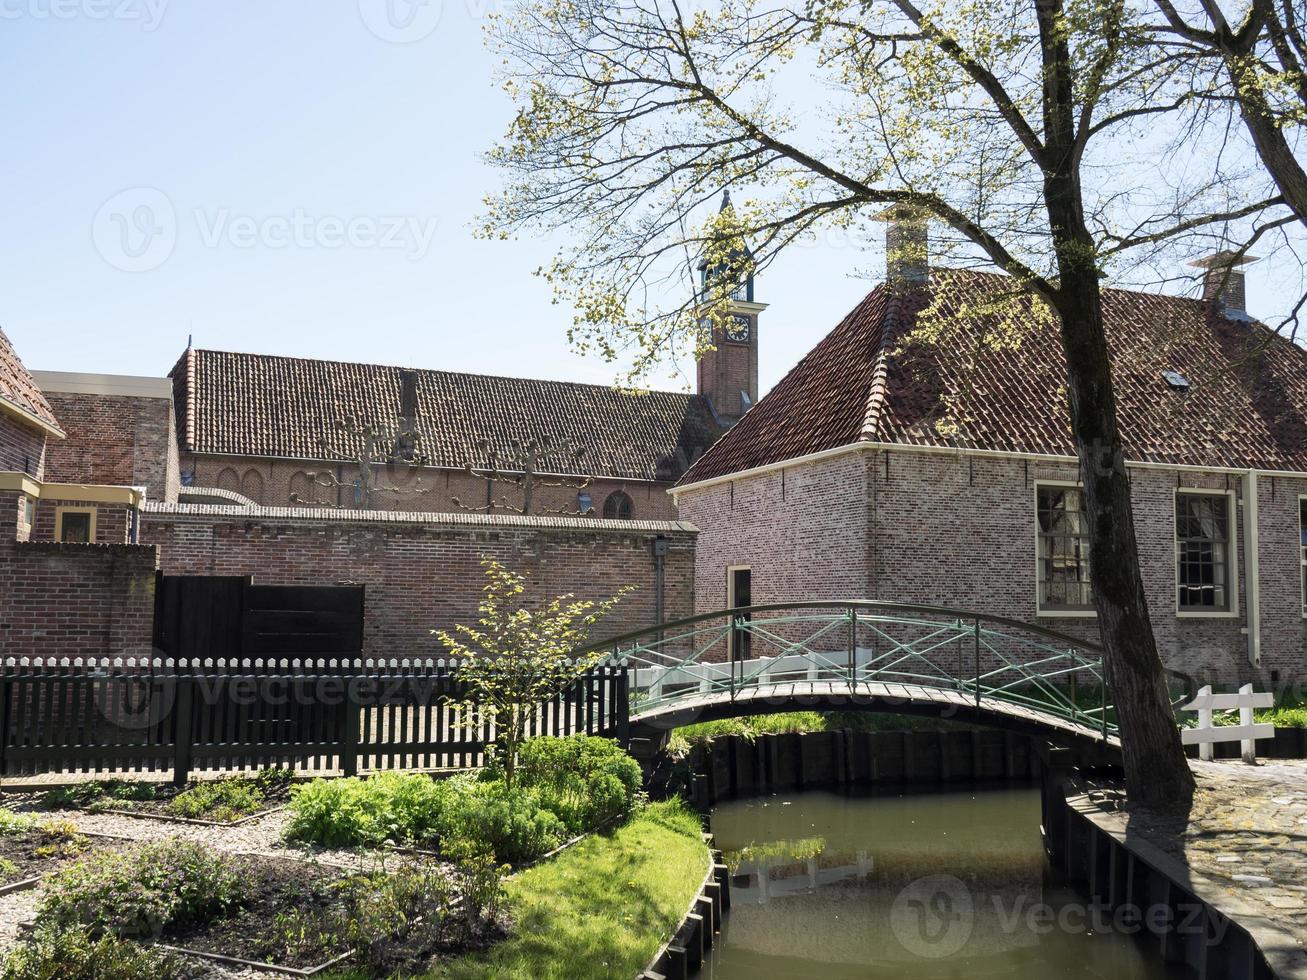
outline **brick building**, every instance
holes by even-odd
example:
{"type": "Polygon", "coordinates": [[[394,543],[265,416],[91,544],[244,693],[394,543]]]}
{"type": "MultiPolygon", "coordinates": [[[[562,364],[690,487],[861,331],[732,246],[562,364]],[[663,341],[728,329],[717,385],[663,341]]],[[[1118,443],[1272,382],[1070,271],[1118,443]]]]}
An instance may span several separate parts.
{"type": "Polygon", "coordinates": [[[529,464],[535,471],[531,514],[593,514],[614,519],[674,520],[674,507],[666,491],[717,437],[725,424],[706,395],[671,392],[626,393],[611,387],[206,350],[188,349],[172,372],[182,474],[189,493],[214,487],[267,506],[301,505],[415,512],[509,512],[524,505],[524,493],[515,486],[483,476],[495,465],[508,480],[528,467],[514,457],[514,447],[551,440],[529,464]],[[376,460],[371,493],[359,484],[362,459],[376,460]],[[368,429],[379,433],[375,445],[368,445],[368,429]]]}
{"type": "Polygon", "coordinates": [[[135,543],[144,491],[139,486],[102,484],[99,478],[117,475],[91,468],[72,478],[66,469],[68,433],[44,392],[23,365],[6,335],[0,330],[0,656],[96,656],[112,653],[147,653],[151,644],[156,549],[135,543]]]}
{"type": "MultiPolygon", "coordinates": [[[[924,268],[877,287],[750,412],[687,471],[673,491],[681,518],[698,527],[696,607],[701,612],[752,602],[858,597],[976,609],[1096,639],[1077,464],[1070,433],[1062,352],[1054,324],[1035,316],[1010,279],[1000,275],[924,268]]],[[[1263,671],[1267,680],[1300,678],[1307,665],[1307,353],[1243,313],[1243,271],[1219,260],[1208,270],[1203,300],[1106,290],[1105,312],[1143,572],[1158,643],[1169,665],[1230,680],[1263,671]]]]}
{"type": "MultiPolygon", "coordinates": [[[[157,575],[248,576],[261,585],[355,584],[366,588],[363,652],[370,657],[404,657],[440,654],[430,630],[475,621],[483,583],[480,562],[488,556],[528,575],[529,601],[568,592],[583,598],[605,599],[627,584],[637,587],[597,635],[627,631],[692,613],[695,529],[670,521],[502,514],[371,511],[344,508],[264,507],[226,489],[181,488],[172,380],[26,371],[6,336],[0,331],[0,657],[150,656],[157,575]]],[[[641,431],[638,418],[626,430],[641,431]]]]}

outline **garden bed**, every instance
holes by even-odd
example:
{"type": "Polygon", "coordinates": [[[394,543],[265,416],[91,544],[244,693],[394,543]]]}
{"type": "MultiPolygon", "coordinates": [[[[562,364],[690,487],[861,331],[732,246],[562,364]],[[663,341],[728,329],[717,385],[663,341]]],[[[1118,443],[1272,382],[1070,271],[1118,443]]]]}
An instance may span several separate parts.
{"type": "Polygon", "coordinates": [[[389,973],[402,968],[420,968],[439,956],[482,948],[500,936],[498,868],[457,869],[432,861],[375,856],[347,869],[296,860],[253,855],[211,854],[195,843],[173,840],[121,850],[101,862],[79,862],[46,879],[36,919],[27,926],[34,930],[85,929],[92,935],[107,934],[131,938],[174,954],[228,966],[244,966],[295,976],[312,976],[353,958],[366,964],[370,973],[389,973]]]}
{"type": "Polygon", "coordinates": [[[213,826],[234,826],[261,818],[288,805],[293,774],[290,770],[269,769],[252,776],[228,776],[212,780],[194,781],[183,786],[141,781],[117,780],[93,781],[43,793],[36,802],[40,807],[58,809],[72,808],[89,813],[105,813],[133,817],[141,817],[177,823],[213,826]]]}
{"type": "Polygon", "coordinates": [[[0,811],[0,883],[0,896],[33,887],[39,883],[43,876],[71,861],[115,845],[108,843],[103,836],[81,833],[68,821],[46,820],[0,811]]]}

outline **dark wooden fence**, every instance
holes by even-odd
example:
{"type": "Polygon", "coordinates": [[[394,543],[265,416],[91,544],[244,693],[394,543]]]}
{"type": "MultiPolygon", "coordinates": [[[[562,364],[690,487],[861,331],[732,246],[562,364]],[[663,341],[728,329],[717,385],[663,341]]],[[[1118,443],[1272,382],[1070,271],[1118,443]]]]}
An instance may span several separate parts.
{"type": "MultiPolygon", "coordinates": [[[[55,773],[170,773],[181,783],[194,771],[237,770],[277,766],[303,771],[353,773],[394,769],[469,768],[483,764],[485,746],[495,738],[491,724],[467,725],[466,687],[457,679],[454,661],[384,662],[341,660],[243,660],[198,666],[192,663],[7,665],[0,668],[0,775],[15,776],[55,773]]],[[[592,734],[628,740],[629,682],[625,668],[601,665],[590,670],[558,697],[537,707],[528,723],[532,735],[592,734]]]]}

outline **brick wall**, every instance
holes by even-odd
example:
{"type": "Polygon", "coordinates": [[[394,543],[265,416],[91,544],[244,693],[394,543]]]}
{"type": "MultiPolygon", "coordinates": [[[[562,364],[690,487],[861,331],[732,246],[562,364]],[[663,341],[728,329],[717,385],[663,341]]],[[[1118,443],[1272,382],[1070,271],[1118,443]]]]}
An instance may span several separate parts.
{"type": "MultiPolygon", "coordinates": [[[[726,566],[751,564],[755,603],[812,598],[861,597],[980,610],[1097,640],[1094,618],[1039,617],[1036,610],[1036,544],[1035,483],[1040,480],[1076,481],[1075,466],[975,456],[883,451],[855,453],[751,476],[678,495],[681,516],[701,529],[697,552],[697,610],[704,612],[724,607],[726,566]]],[[[1180,670],[1227,680],[1249,677],[1243,508],[1238,505],[1233,559],[1240,570],[1237,616],[1192,618],[1177,616],[1173,497],[1177,487],[1241,491],[1237,475],[1132,467],[1132,496],[1142,567],[1154,630],[1164,661],[1180,670]]],[[[1298,495],[1307,492],[1307,479],[1259,478],[1259,567],[1263,682],[1275,671],[1284,681],[1307,676],[1307,622],[1302,615],[1298,495]]]]}
{"type": "Polygon", "coordinates": [[[19,420],[5,412],[0,412],[0,472],[24,472],[38,479],[43,479],[47,438],[44,432],[19,420]]]}
{"type": "Polygon", "coordinates": [[[726,568],[733,565],[751,565],[753,604],[763,604],[799,598],[843,598],[865,596],[868,571],[868,514],[865,504],[866,458],[853,454],[822,463],[802,465],[688,494],[681,498],[681,513],[700,531],[696,554],[696,608],[702,613],[726,607],[726,568]]]}
{"type": "MultiPolygon", "coordinates": [[[[293,493],[302,499],[325,504],[352,504],[352,489],[323,487],[310,482],[310,472],[339,472],[341,481],[352,482],[355,466],[260,458],[184,456],[182,467],[193,474],[192,487],[216,487],[241,493],[260,504],[273,507],[289,507],[293,493]]],[[[486,499],[486,482],[457,470],[399,467],[379,480],[383,485],[409,491],[421,488],[426,493],[379,491],[373,509],[385,511],[467,513],[452,503],[455,497],[468,506],[484,506],[486,499]]],[[[562,510],[575,511],[578,506],[578,492],[588,493],[597,514],[602,514],[604,500],[610,494],[621,490],[633,500],[634,520],[676,520],[676,512],[666,484],[615,479],[596,479],[581,492],[574,488],[536,486],[532,510],[536,514],[562,510]]],[[[506,496],[520,502],[520,490],[501,484],[495,487],[496,500],[506,496]]]]}
{"type": "Polygon", "coordinates": [[[130,507],[123,504],[89,503],[77,501],[68,501],[42,497],[37,503],[35,516],[36,520],[30,534],[31,540],[51,542],[56,540],[57,510],[62,507],[80,510],[95,509],[95,544],[128,544],[132,517],[130,507]]]}
{"type": "Polygon", "coordinates": [[[178,460],[172,403],[168,398],[48,390],[44,391],[69,438],[51,446],[47,453],[46,479],[52,482],[122,486],[146,486],[150,500],[176,501],[179,482],[178,460]]]}
{"type": "Polygon", "coordinates": [[[694,531],[682,525],[646,521],[610,522],[583,519],[484,517],[460,514],[437,519],[427,515],[386,513],[343,513],[302,508],[261,508],[257,513],[202,505],[146,505],[140,540],[159,546],[164,574],[251,575],[261,584],[363,584],[366,588],[365,653],[370,656],[436,655],[440,651],[429,630],[473,622],[484,578],[479,563],[484,554],[528,575],[532,599],[570,592],[582,598],[603,599],[629,583],[638,587],[596,638],[655,624],[653,538],[664,535],[670,547],[665,566],[665,619],[690,615],[694,600],[694,531]]]}
{"type": "Polygon", "coordinates": [[[64,545],[16,540],[20,494],[0,492],[0,656],[84,657],[142,655],[148,653],[152,638],[155,556],[154,548],[130,545],[64,545]]]}

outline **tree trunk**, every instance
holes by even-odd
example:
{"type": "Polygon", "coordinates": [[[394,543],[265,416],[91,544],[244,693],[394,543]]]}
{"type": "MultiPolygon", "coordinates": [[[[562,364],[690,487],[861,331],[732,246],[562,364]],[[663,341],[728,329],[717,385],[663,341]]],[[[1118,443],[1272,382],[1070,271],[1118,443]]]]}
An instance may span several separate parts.
{"type": "Polygon", "coordinates": [[[1128,476],[1121,447],[1111,383],[1108,351],[1102,320],[1100,288],[1096,272],[1063,273],[1058,307],[1067,366],[1072,427],[1080,464],[1090,540],[1091,580],[1110,681],[1110,698],[1117,711],[1129,798],[1151,808],[1184,807],[1192,800],[1194,784],[1171,707],[1165,674],[1152,630],[1138,558],[1128,476]]]}
{"type": "Polygon", "coordinates": [[[1058,288],[1050,299],[1059,315],[1067,372],[1072,433],[1078,453],[1090,542],[1091,582],[1122,746],[1128,794],[1133,801],[1151,808],[1187,807],[1195,787],[1169,701],[1164,670],[1153,635],[1139,565],[1130,491],[1117,422],[1095,244],[1085,222],[1076,135],[1076,102],[1070,54],[1063,28],[1062,0],[1034,0],[1041,33],[1045,167],[1044,196],[1059,272],[1058,288]]]}

